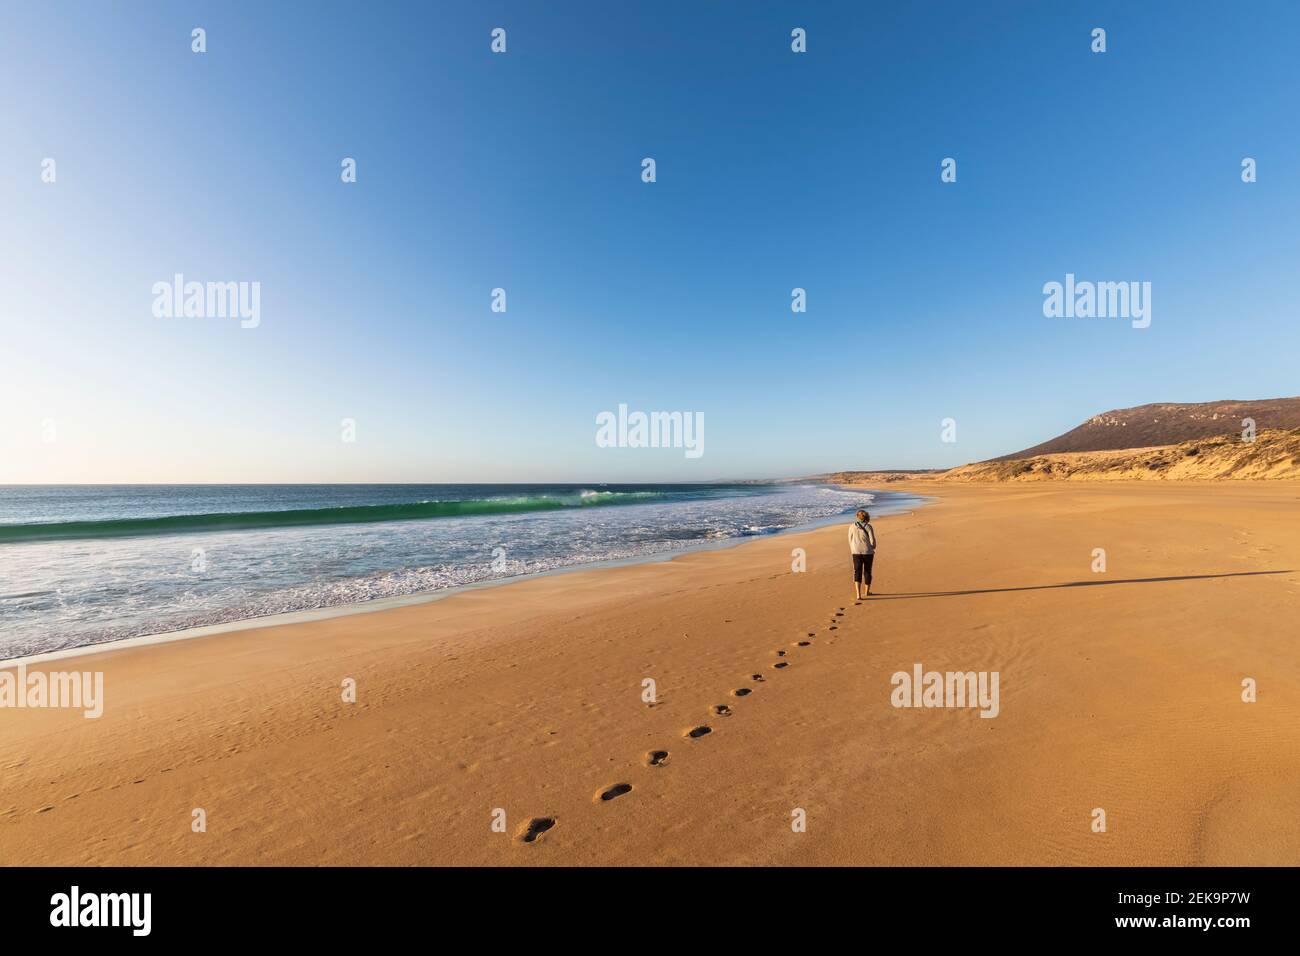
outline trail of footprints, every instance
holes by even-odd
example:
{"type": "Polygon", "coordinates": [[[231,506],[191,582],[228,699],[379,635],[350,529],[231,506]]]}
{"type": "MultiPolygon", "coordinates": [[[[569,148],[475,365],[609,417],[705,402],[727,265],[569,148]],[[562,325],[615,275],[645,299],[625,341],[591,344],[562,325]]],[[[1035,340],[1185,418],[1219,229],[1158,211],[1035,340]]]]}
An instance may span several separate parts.
{"type": "MultiPolygon", "coordinates": [[[[536,843],[558,823],[555,817],[537,817],[531,819],[518,833],[519,842],[527,844],[536,843]]],[[[621,782],[602,788],[592,800],[596,803],[609,802],[632,791],[635,787],[631,783],[621,782]]],[[[657,768],[667,766],[671,753],[667,750],[651,750],[645,755],[644,762],[647,767],[657,768]]],[[[712,734],[713,728],[705,723],[682,731],[684,740],[697,740],[712,734]]],[[[788,652],[784,649],[777,649],[774,655],[779,659],[771,664],[772,669],[781,670],[789,667],[788,652]]],[[[729,704],[716,704],[711,709],[712,715],[720,717],[731,717],[734,712],[729,704]]],[[[845,613],[846,607],[838,607],[828,624],[828,631],[838,630],[839,620],[845,613]]],[[[754,687],[743,686],[734,689],[729,693],[736,698],[744,698],[753,693],[754,687]]],[[[816,631],[809,631],[806,639],[798,640],[793,646],[803,648],[812,646],[812,638],[816,636],[816,631]]],[[[751,682],[757,684],[767,682],[762,673],[753,673],[750,677],[751,682]]],[[[858,601],[854,606],[860,606],[862,602],[858,601]]]]}

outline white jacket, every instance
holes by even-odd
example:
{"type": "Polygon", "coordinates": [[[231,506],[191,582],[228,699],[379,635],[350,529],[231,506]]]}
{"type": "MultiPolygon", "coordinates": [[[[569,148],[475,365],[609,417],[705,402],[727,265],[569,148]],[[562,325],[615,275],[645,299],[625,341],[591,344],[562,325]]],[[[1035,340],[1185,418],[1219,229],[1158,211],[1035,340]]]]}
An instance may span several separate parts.
{"type": "Polygon", "coordinates": [[[869,522],[864,525],[855,521],[849,528],[848,536],[851,554],[873,554],[876,548],[876,537],[873,528],[869,522]]]}

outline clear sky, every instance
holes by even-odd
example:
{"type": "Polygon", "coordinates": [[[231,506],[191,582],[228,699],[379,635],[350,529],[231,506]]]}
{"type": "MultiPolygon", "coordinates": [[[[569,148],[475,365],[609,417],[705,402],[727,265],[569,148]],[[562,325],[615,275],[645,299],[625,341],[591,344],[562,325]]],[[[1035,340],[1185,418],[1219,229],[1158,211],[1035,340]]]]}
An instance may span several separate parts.
{"type": "Polygon", "coordinates": [[[1108,409],[1150,402],[1272,397],[1300,393],[1300,338],[1294,285],[1300,272],[1300,5],[1291,2],[1219,3],[703,3],[5,3],[0,23],[0,482],[615,481],[791,476],[841,468],[947,466],[1027,447],[1108,409]],[[1043,284],[1071,272],[1083,279],[1152,282],[1152,323],[1043,317],[1043,284]],[[191,280],[260,282],[260,326],[245,330],[232,318],[155,318],[152,286],[179,273],[191,280]],[[703,412],[706,452],[596,447],[596,414],[618,408],[703,412]],[[1258,160],[1258,183],[1241,182],[1242,157],[1258,160]],[[1107,53],[1090,52],[1092,28],[1107,29],[1107,53]],[[806,28],[808,53],[791,52],[792,28],[806,28]],[[490,52],[492,28],[507,30],[507,53],[490,52]],[[357,159],[357,183],[340,181],[342,158],[357,159]],[[957,159],[957,183],[939,181],[944,157],[957,159]],[[807,289],[807,313],[791,313],[793,287],[807,289]],[[642,158],[657,160],[657,183],[641,182],[642,158]],[[941,442],[940,421],[957,420],[957,443],[941,442]],[[206,29],[207,53],[191,52],[192,28],[206,29]],[[507,312],[490,311],[494,287],[506,289],[507,312]],[[341,441],[341,420],[356,421],[356,442],[341,441]],[[43,159],[55,159],[56,182],[41,182],[43,159]]]}

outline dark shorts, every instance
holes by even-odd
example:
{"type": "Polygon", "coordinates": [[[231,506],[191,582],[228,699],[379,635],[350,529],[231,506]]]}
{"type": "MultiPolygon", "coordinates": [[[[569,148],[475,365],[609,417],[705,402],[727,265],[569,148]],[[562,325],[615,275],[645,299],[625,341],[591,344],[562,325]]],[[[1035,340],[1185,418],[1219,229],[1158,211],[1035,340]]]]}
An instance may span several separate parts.
{"type": "Polygon", "coordinates": [[[870,585],[872,581],[872,567],[874,554],[852,554],[853,566],[853,578],[855,582],[860,582],[870,585]]]}

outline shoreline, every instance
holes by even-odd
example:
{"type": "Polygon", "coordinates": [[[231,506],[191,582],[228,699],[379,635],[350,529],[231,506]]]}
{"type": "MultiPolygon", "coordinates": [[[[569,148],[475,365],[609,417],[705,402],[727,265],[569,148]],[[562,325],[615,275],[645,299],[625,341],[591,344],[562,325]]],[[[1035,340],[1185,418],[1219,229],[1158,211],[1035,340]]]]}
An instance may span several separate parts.
{"type": "Polygon", "coordinates": [[[873,597],[854,603],[842,528],[826,527],[658,561],[521,580],[400,608],[91,654],[86,666],[104,672],[103,716],[50,708],[0,709],[0,838],[8,862],[59,865],[1296,865],[1300,850],[1300,675],[1291,620],[1300,591],[1300,484],[1251,486],[957,486],[914,513],[881,517],[873,597]],[[891,702],[893,673],[923,671],[1000,674],[997,716],[986,720],[975,709],[902,708],[891,702]],[[1242,701],[1242,678],[1258,681],[1258,702],[1242,701]],[[535,820],[555,821],[537,841],[524,839],[535,820]],[[806,549],[806,571],[792,574],[792,548],[806,549]],[[791,808],[806,811],[807,830],[791,832],[791,808]],[[190,831],[192,809],[207,813],[206,833],[190,831]],[[1091,570],[1095,547],[1106,549],[1109,570],[1091,570]],[[1108,833],[1091,828],[1095,808],[1106,811],[1108,833]]]}
{"type": "MultiPolygon", "coordinates": [[[[469,591],[493,588],[550,576],[674,560],[682,555],[733,548],[753,541],[812,531],[844,519],[846,512],[761,535],[742,535],[716,540],[702,540],[684,548],[630,557],[592,561],[502,578],[496,578],[430,591],[421,591],[364,601],[284,612],[114,639],[13,658],[0,659],[0,670],[75,658],[97,653],[183,641],[251,630],[312,622],[432,603],[469,591]]],[[[871,495],[873,504],[879,494],[907,496],[918,506],[937,500],[938,496],[899,492],[833,482],[817,482],[838,489],[871,495]]]]}

